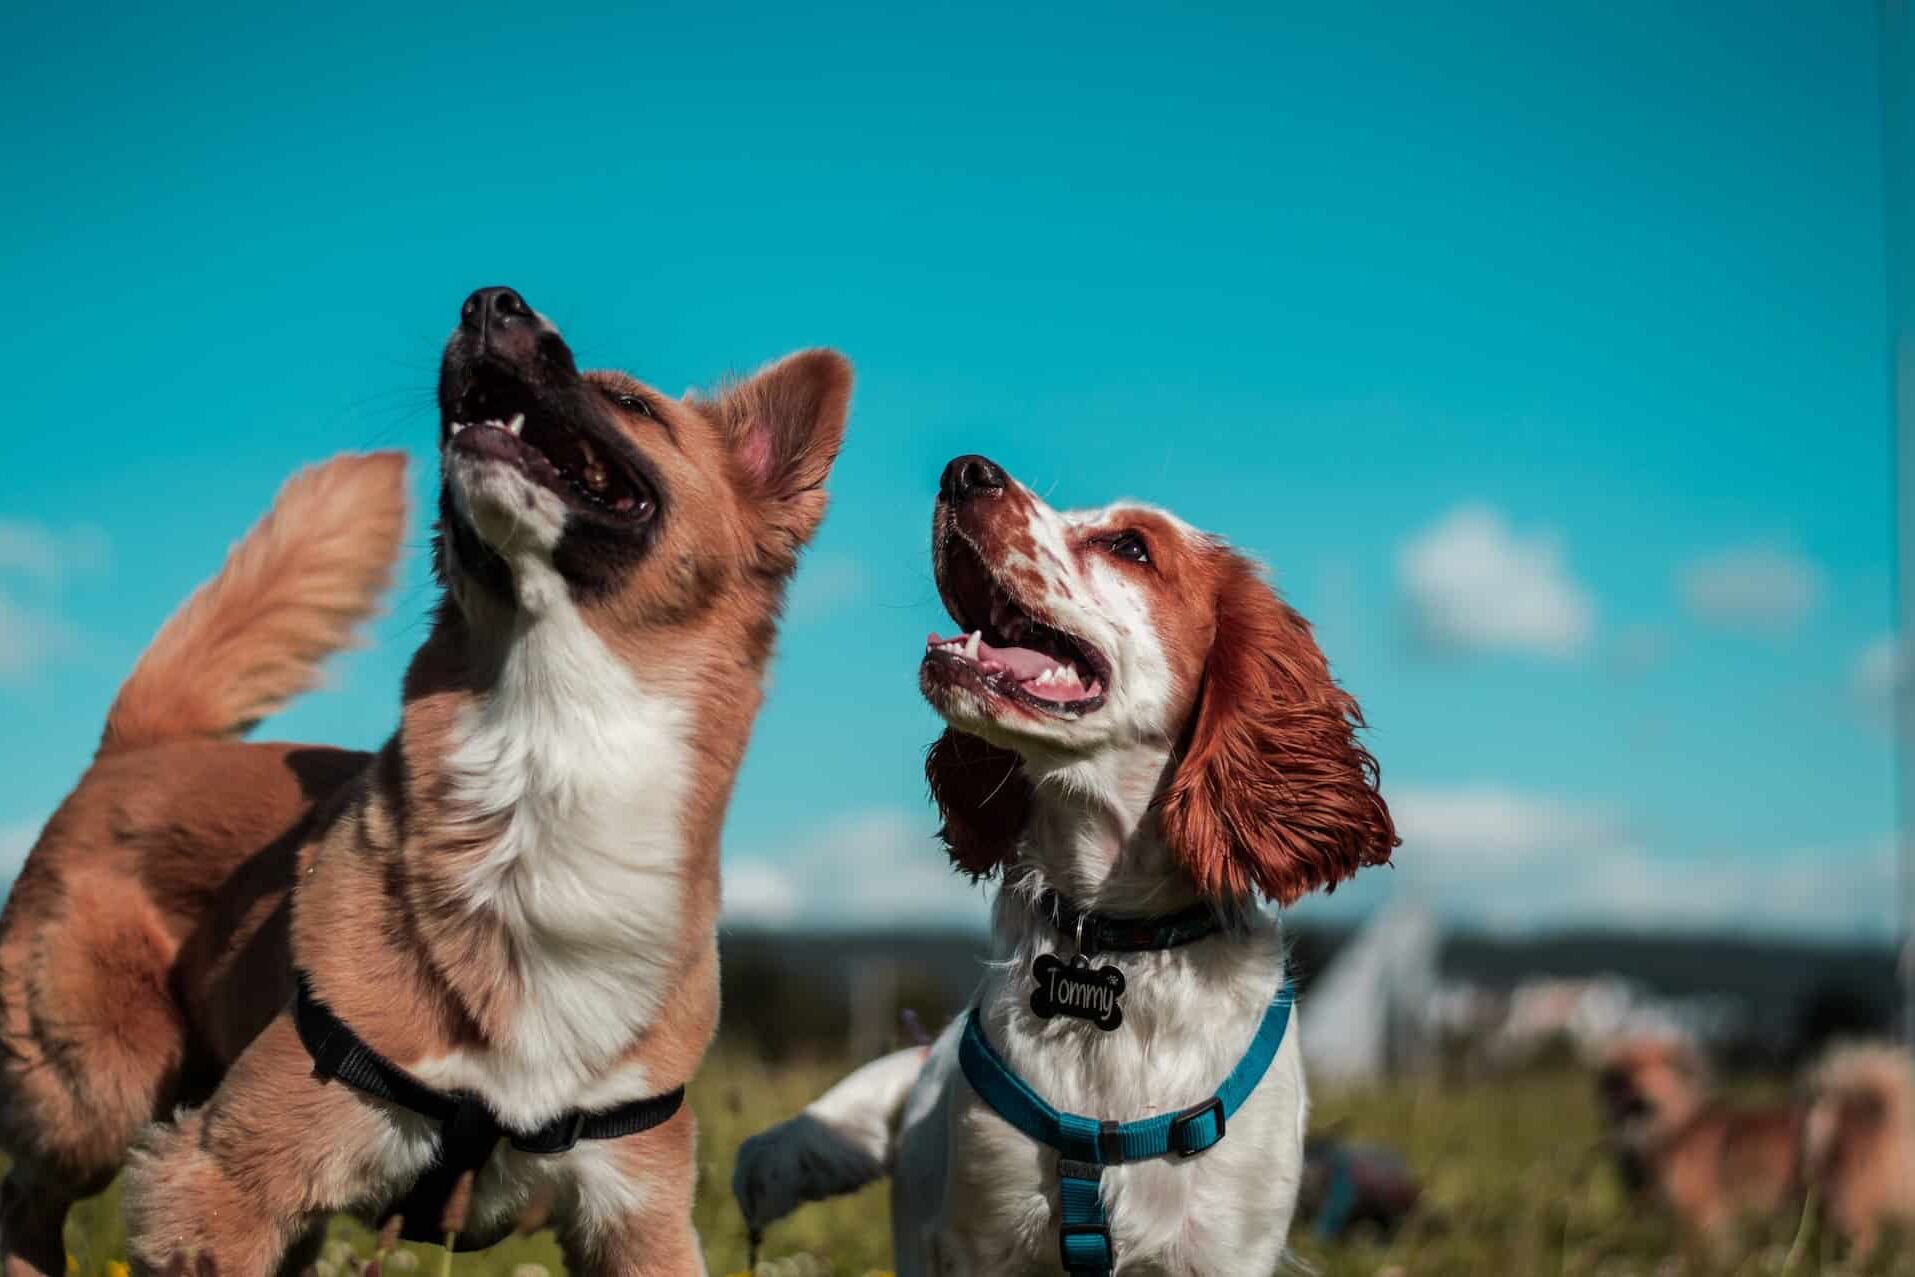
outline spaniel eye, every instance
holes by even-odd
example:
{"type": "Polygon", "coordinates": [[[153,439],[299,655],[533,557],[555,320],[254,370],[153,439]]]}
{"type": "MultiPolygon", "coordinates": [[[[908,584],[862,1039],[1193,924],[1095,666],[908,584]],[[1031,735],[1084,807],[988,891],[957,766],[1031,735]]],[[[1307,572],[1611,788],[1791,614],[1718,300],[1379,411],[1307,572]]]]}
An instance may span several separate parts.
{"type": "Polygon", "coordinates": [[[614,396],[614,400],[620,407],[647,417],[651,417],[655,415],[649,401],[640,396],[628,394],[619,394],[614,396]]]}
{"type": "Polygon", "coordinates": [[[1111,538],[1108,544],[1111,553],[1120,558],[1134,562],[1148,564],[1150,560],[1147,547],[1141,536],[1134,532],[1123,532],[1111,538]]]}

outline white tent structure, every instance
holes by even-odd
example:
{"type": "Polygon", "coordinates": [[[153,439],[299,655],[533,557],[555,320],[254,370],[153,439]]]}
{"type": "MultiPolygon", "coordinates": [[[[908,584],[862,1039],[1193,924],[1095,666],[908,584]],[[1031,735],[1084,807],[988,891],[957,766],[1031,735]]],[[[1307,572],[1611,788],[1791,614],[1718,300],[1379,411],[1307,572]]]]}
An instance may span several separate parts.
{"type": "Polygon", "coordinates": [[[1313,1084],[1335,1086],[1369,1085],[1426,1063],[1430,1049],[1428,1011],[1437,992],[1438,928],[1432,915],[1421,906],[1400,899],[1381,911],[1337,953],[1325,970],[1312,981],[1300,1012],[1306,1028],[1301,1037],[1308,1076],[1313,1084]]]}

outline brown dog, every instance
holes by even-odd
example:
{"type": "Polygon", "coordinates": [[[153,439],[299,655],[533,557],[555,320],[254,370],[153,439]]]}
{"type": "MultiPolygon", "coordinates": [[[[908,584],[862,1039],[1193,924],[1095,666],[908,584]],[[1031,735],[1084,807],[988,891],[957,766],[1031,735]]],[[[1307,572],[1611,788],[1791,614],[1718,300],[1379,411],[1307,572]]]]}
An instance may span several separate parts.
{"type": "Polygon", "coordinates": [[[1599,1100],[1625,1185],[1658,1199],[1693,1232],[1714,1240],[1726,1240],[1736,1225],[1750,1219],[1774,1221],[1799,1211],[1804,1187],[1800,1112],[1792,1107],[1734,1107],[1714,1097],[1704,1059],[1686,1040],[1673,1037],[1639,1037],[1614,1044],[1605,1055],[1598,1077],[1599,1100]]]}
{"type": "Polygon", "coordinates": [[[1873,1250],[1885,1228],[1915,1222],[1915,1078],[1906,1055],[1892,1047],[1852,1046],[1835,1049],[1809,1074],[1804,1096],[1795,1104],[1738,1107],[1713,1096],[1705,1064],[1691,1044],[1671,1037],[1639,1037],[1616,1043],[1606,1054],[1598,1079],[1599,1099],[1624,1181],[1631,1188],[1658,1198],[1692,1232],[1715,1243],[1728,1241],[1737,1223],[1793,1221],[1811,1191],[1819,1198],[1835,1231],[1852,1251],[1864,1255],[1873,1250]]]}
{"type": "Polygon", "coordinates": [[[796,354],[711,399],[672,400],[620,373],[579,373],[560,335],[508,288],[471,296],[445,352],[440,381],[442,480],[436,565],[446,593],[405,681],[399,729],[376,754],[232,740],[309,683],[314,665],[369,611],[400,547],[404,463],[394,454],[342,459],[296,477],[215,578],[167,623],[113,704],[98,758],[40,836],[0,921],[0,1143],[14,1156],[0,1228],[8,1275],[62,1271],[61,1223],[70,1202],[109,1181],[144,1124],[195,1104],[132,1156],[125,1190],[131,1251],[142,1271],[200,1254],[227,1277],[270,1272],[335,1209],[375,1216],[449,1154],[454,1126],[321,1074],[292,1007],[295,979],[364,1046],[433,1094],[460,1098],[489,1140],[554,1127],[589,1136],[556,1153],[486,1142],[462,1241],[496,1238],[531,1194],[548,1192],[575,1273],[677,1274],[703,1271],[689,1212],[695,1176],[692,1118],[683,1107],[639,1133],[599,1138],[574,1123],[672,1094],[695,1070],[716,1025],[719,826],[757,707],[785,581],[819,521],[848,406],[850,367],[831,351],[796,354]]]}
{"type": "Polygon", "coordinates": [[[1873,1253],[1889,1229],[1907,1233],[1915,1224],[1915,1072],[1906,1049],[1887,1045],[1853,1044],[1833,1049],[1810,1073],[1807,1088],[1805,1150],[1814,1183],[1830,1224],[1863,1257],[1873,1253]]]}

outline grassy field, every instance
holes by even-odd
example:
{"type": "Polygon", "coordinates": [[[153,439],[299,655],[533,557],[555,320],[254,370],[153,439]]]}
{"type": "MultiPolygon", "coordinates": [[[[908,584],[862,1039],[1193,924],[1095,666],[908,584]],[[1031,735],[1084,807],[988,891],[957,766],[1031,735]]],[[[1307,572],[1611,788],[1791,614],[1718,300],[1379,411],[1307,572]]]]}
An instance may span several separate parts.
{"type": "MultiPolygon", "coordinates": [[[[1627,1203],[1595,1150],[1594,1115],[1583,1076],[1566,1071],[1461,1088],[1422,1082],[1360,1097],[1319,1096],[1315,1114],[1317,1128],[1397,1147],[1426,1180],[1425,1206],[1398,1237],[1329,1247],[1299,1229],[1293,1239],[1298,1256],[1324,1277],[1524,1277],[1531,1274],[1668,1277],[1720,1273],[1768,1277],[1871,1273],[1915,1276],[1915,1256],[1904,1251],[1860,1269],[1834,1262],[1812,1221],[1784,1220],[1730,1257],[1690,1253],[1660,1219],[1627,1203]]],[[[845,1071],[838,1065],[768,1070],[744,1059],[720,1057],[706,1069],[691,1093],[701,1124],[701,1181],[696,1217],[713,1274],[742,1273],[746,1263],[745,1233],[728,1195],[732,1151],[745,1136],[794,1111],[845,1071]]],[[[854,1196],[803,1209],[768,1235],[758,1271],[776,1277],[860,1277],[890,1268],[886,1188],[880,1184],[854,1196]]],[[[116,1204],[111,1195],[84,1205],[69,1222],[69,1242],[78,1274],[105,1274],[121,1253],[116,1204]]],[[[563,1270],[550,1239],[534,1236],[453,1260],[452,1271],[462,1277],[509,1277],[524,1264],[540,1264],[555,1277],[563,1270]]],[[[418,1247],[412,1258],[388,1267],[437,1273],[442,1251],[418,1247]]],[[[369,1236],[343,1220],[334,1227],[335,1239],[369,1254],[369,1236]]],[[[352,1272],[342,1245],[325,1271],[352,1272]]]]}

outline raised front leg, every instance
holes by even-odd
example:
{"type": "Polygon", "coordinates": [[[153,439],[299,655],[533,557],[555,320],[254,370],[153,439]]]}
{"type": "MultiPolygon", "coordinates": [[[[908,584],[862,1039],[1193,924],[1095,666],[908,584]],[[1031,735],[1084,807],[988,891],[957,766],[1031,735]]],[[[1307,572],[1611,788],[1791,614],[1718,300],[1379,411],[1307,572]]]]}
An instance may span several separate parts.
{"type": "Polygon", "coordinates": [[[288,1016],[282,1015],[241,1056],[209,1103],[160,1131],[130,1161],[124,1188],[130,1257],[135,1273],[159,1272],[175,1261],[213,1260],[221,1277],[263,1277],[276,1271],[288,1252],[326,1213],[382,1198],[421,1169],[432,1156],[434,1139],[429,1127],[394,1113],[342,1084],[318,1080],[288,1016]]]}
{"type": "Polygon", "coordinates": [[[559,1232],[566,1254],[568,1272],[577,1277],[705,1277],[706,1267],[690,1211],[696,1182],[695,1123],[688,1106],[661,1127],[616,1141],[580,1144],[573,1152],[577,1191],[570,1196],[575,1205],[571,1217],[560,1222],[559,1232]]]}

